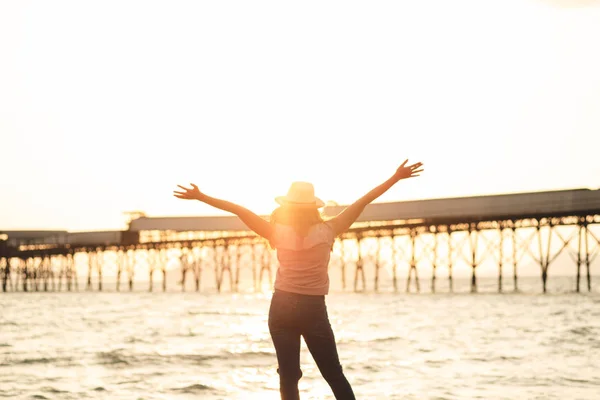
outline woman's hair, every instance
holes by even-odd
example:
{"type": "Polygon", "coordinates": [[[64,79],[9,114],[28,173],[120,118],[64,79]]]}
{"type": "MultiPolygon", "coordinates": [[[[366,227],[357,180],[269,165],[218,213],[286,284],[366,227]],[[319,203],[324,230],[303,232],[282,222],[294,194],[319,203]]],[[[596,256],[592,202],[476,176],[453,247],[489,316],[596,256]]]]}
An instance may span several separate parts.
{"type": "Polygon", "coordinates": [[[280,206],[273,211],[270,217],[270,223],[277,223],[292,226],[300,236],[306,236],[310,228],[314,225],[324,222],[324,220],[318,208],[286,206],[280,206]]]}

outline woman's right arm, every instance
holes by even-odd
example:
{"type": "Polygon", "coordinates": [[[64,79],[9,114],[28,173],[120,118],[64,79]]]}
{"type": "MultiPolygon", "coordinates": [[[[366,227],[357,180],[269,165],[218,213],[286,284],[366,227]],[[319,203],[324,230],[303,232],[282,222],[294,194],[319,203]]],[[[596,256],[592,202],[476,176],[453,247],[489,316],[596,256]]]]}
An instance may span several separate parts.
{"type": "Polygon", "coordinates": [[[197,186],[192,183],[192,188],[186,188],[180,185],[176,185],[185,191],[174,191],[174,196],[181,199],[192,200],[198,200],[214,207],[234,214],[240,218],[245,225],[257,234],[270,241],[272,234],[272,225],[267,221],[253,212],[242,206],[228,201],[212,197],[200,192],[197,186]]]}
{"type": "Polygon", "coordinates": [[[379,197],[388,190],[396,183],[400,180],[419,176],[423,169],[419,169],[423,164],[419,162],[407,167],[405,166],[408,161],[407,159],[397,170],[394,175],[370,191],[355,202],[346,208],[339,214],[329,221],[334,230],[335,236],[342,234],[354,223],[363,211],[365,207],[379,197]]]}

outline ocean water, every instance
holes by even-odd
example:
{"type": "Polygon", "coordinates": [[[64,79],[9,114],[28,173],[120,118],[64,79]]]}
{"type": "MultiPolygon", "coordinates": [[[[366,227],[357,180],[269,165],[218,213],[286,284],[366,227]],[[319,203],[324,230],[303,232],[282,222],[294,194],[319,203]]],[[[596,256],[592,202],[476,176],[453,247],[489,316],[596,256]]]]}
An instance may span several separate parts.
{"type": "MultiPolygon", "coordinates": [[[[279,399],[276,359],[266,323],[271,292],[258,293],[132,292],[82,292],[76,293],[0,293],[0,397],[17,399],[279,399]]],[[[366,291],[362,293],[333,292],[326,300],[343,367],[359,399],[600,399],[600,287],[596,284],[591,293],[572,293],[573,280],[553,277],[550,294],[540,294],[538,279],[520,280],[522,293],[494,294],[495,280],[481,283],[484,293],[471,294],[463,290],[458,293],[416,294],[366,291]]],[[[301,399],[333,399],[303,342],[301,364],[304,375],[300,382],[301,399]]],[[[468,289],[468,280],[455,282],[457,288],[468,289]]]]}

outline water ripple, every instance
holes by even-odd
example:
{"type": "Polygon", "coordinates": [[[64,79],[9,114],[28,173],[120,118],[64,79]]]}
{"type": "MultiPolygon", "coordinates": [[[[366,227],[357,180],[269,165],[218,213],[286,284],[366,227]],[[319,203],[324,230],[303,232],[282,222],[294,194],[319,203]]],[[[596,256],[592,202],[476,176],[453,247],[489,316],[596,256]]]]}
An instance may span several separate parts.
{"type": "Polygon", "coordinates": [[[211,387],[206,385],[200,384],[194,384],[180,388],[175,388],[169,389],[176,392],[179,392],[189,394],[199,394],[208,391],[214,391],[214,388],[211,387]]]}
{"type": "Polygon", "coordinates": [[[43,364],[50,364],[66,366],[71,365],[74,358],[70,357],[41,357],[39,358],[33,358],[15,359],[11,360],[11,359],[6,360],[0,364],[0,366],[22,365],[43,364]]]}

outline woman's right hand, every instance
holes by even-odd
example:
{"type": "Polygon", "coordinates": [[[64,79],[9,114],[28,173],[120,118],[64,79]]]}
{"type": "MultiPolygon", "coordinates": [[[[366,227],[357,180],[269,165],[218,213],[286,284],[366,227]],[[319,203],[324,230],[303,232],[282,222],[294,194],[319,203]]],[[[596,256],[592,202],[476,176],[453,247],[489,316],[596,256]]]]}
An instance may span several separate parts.
{"type": "Polygon", "coordinates": [[[203,194],[201,193],[196,185],[192,183],[189,184],[193,187],[191,188],[187,188],[183,186],[179,185],[176,185],[180,188],[184,190],[184,192],[180,191],[174,191],[174,196],[181,199],[192,200],[201,200],[203,194]]]}

